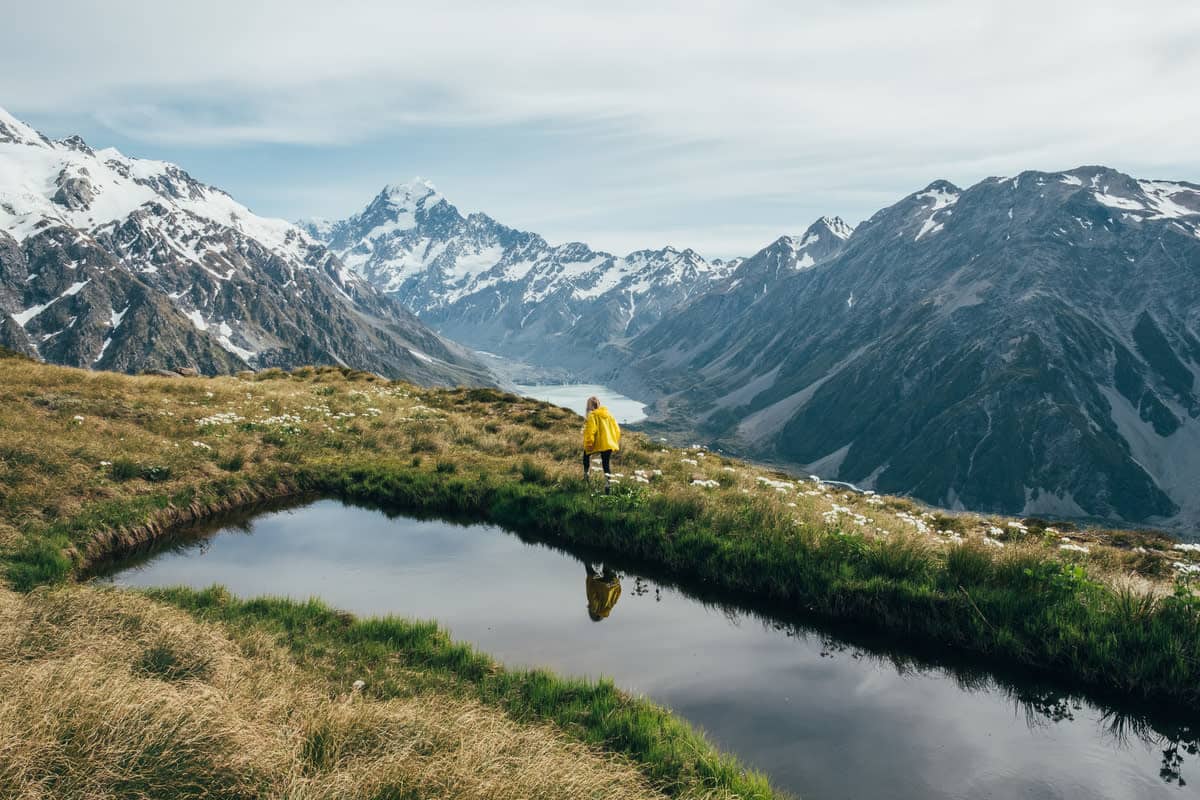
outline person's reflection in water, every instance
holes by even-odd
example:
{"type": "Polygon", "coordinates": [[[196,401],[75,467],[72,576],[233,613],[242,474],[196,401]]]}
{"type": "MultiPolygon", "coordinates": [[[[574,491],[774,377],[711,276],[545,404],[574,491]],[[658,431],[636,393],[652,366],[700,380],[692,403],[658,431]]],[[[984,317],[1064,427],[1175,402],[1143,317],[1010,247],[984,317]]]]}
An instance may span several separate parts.
{"type": "Polygon", "coordinates": [[[587,574],[586,589],[588,604],[588,614],[592,621],[598,622],[608,617],[621,594],[620,576],[606,565],[601,565],[601,569],[597,570],[590,562],[585,562],[587,574]]]}

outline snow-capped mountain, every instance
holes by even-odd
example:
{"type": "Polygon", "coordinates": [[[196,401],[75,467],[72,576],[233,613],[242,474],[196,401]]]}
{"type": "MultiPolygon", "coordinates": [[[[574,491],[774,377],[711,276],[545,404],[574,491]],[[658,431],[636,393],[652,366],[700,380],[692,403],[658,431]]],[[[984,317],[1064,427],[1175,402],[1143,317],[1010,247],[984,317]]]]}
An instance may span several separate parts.
{"type": "Polygon", "coordinates": [[[114,149],[94,150],[77,136],[54,142],[0,108],[0,344],[56,363],[128,371],[189,365],[211,373],[252,367],[342,364],[427,383],[490,383],[488,371],[464,350],[439,338],[396,302],[373,289],[326,248],[289,222],[259,217],[219,189],[199,183],[175,164],[127,157],[114,149]]]}
{"type": "Polygon", "coordinates": [[[575,243],[552,246],[538,235],[509,228],[478,212],[464,216],[428,182],[418,178],[408,183],[387,186],[359,213],[343,221],[309,220],[300,223],[311,236],[326,243],[352,269],[377,288],[392,295],[442,333],[476,348],[547,366],[559,367],[594,375],[602,371],[596,360],[605,343],[623,341],[658,321],[666,311],[718,284],[737,267],[738,261],[708,261],[690,249],[644,250],[620,257],[575,243]]]}
{"type": "MultiPolygon", "coordinates": [[[[704,295],[633,340],[628,347],[625,381],[655,388],[668,424],[702,430],[730,448],[809,467],[825,476],[952,507],[1186,525],[1200,523],[1200,329],[1200,185],[1136,179],[1105,167],[1084,167],[1060,173],[1026,172],[1014,178],[992,178],[964,190],[940,180],[864,221],[833,256],[804,270],[777,269],[765,292],[757,279],[743,297],[731,299],[728,288],[704,295]]],[[[791,262],[778,242],[743,265],[738,271],[791,262]]]]}

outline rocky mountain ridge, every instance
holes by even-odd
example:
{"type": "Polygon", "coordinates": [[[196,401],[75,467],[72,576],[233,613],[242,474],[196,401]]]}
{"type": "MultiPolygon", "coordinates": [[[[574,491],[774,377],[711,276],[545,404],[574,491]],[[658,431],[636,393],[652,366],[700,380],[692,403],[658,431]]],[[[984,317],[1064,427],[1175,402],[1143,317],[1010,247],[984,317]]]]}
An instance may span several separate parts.
{"type": "MultiPolygon", "coordinates": [[[[506,227],[481,212],[463,216],[431,183],[419,178],[407,183],[386,186],[362,211],[342,221],[309,220],[299,223],[310,235],[322,241],[373,286],[395,297],[441,333],[478,349],[593,378],[612,368],[605,358],[607,344],[622,343],[653,325],[671,310],[723,283],[737,270],[743,259],[708,261],[693,250],[668,247],[616,256],[576,242],[552,246],[539,235],[506,227]]],[[[796,268],[804,268],[822,256],[826,241],[845,239],[851,228],[839,219],[821,222],[829,237],[818,244],[815,227],[797,241],[796,268]]]]}
{"type": "Polygon", "coordinates": [[[202,184],[175,164],[128,157],[113,149],[95,150],[77,136],[55,142],[0,109],[0,345],[56,363],[129,372],[186,365],[213,374],[253,367],[341,364],[425,383],[491,383],[495,380],[472,354],[434,334],[400,304],[372,288],[327,249],[291,223],[257,216],[221,190],[202,184]]]}
{"type": "MultiPolygon", "coordinates": [[[[1200,186],[1178,182],[1138,180],[1106,167],[1084,167],[1059,173],[1026,172],[1014,178],[991,178],[964,190],[940,180],[870,217],[825,263],[769,281],[769,288],[731,297],[728,288],[702,296],[629,342],[622,385],[645,386],[659,396],[658,416],[669,424],[688,425],[733,450],[811,468],[823,475],[888,492],[909,493],[935,504],[983,510],[1183,525],[1200,522],[1200,503],[1194,490],[1200,474],[1200,186]]],[[[742,264],[778,258],[777,247],[742,264]]]]}

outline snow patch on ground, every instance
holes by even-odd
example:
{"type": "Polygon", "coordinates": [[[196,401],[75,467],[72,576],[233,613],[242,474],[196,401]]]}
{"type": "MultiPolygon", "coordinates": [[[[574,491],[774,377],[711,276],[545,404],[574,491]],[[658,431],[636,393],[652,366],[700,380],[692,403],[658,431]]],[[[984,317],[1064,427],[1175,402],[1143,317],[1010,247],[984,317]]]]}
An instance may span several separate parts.
{"type": "Polygon", "coordinates": [[[1107,206],[1128,211],[1140,211],[1144,212],[1149,210],[1141,203],[1132,199],[1109,194],[1098,191],[1094,195],[1097,201],[1107,206]]]}
{"type": "MultiPolygon", "coordinates": [[[[916,195],[916,199],[932,201],[929,215],[924,221],[913,241],[920,240],[924,235],[938,233],[943,227],[944,219],[940,221],[934,220],[940,212],[955,204],[959,198],[959,193],[945,190],[941,188],[927,190],[916,195]]],[[[952,213],[947,210],[946,214],[952,213]]]]}
{"type": "Polygon", "coordinates": [[[198,310],[193,310],[189,312],[186,312],[185,316],[189,319],[196,328],[201,331],[207,331],[209,326],[202,315],[198,310]]]}
{"type": "Polygon", "coordinates": [[[437,360],[430,356],[420,351],[411,348],[407,348],[409,353],[415,358],[421,361],[432,364],[437,362],[437,360]]]}

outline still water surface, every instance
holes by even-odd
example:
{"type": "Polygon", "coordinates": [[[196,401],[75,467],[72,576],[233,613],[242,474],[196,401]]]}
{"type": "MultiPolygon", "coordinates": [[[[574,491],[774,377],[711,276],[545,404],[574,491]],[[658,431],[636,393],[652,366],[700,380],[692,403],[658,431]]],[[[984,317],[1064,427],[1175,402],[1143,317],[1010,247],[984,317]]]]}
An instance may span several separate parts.
{"type": "Polygon", "coordinates": [[[456,639],[468,641],[510,665],[545,666],[564,674],[613,677],[621,687],[649,695],[705,730],[716,743],[769,775],[774,785],[812,799],[1055,798],[1142,800],[1199,796],[1200,765],[1194,752],[1197,729],[1186,722],[1115,711],[1022,679],[992,676],[978,668],[928,660],[851,634],[853,642],[799,623],[698,597],[619,564],[606,565],[618,573],[621,592],[605,619],[594,623],[589,614],[585,559],[522,539],[495,527],[389,517],[380,512],[321,500],[300,509],[271,512],[127,562],[105,580],[134,587],[223,584],[238,595],[312,596],[359,614],[390,614],[437,619],[456,639]]]}
{"type": "Polygon", "coordinates": [[[588,396],[597,396],[620,424],[637,422],[646,418],[644,403],[617,393],[605,386],[597,384],[564,384],[562,385],[520,385],[516,387],[521,395],[571,409],[582,416],[586,411],[586,403],[588,396]]]}

